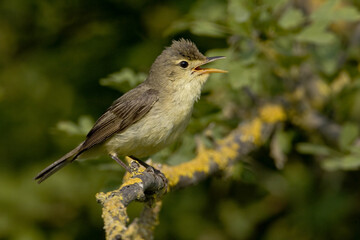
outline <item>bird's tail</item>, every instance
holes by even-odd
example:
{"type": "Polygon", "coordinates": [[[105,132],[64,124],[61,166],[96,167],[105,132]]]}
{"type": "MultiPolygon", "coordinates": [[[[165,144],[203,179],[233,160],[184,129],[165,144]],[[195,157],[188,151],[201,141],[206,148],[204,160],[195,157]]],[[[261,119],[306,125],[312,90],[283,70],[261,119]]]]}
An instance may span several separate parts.
{"type": "Polygon", "coordinates": [[[45,180],[59,170],[68,164],[72,162],[76,158],[78,153],[79,153],[79,148],[80,150],[82,144],[80,144],[80,145],[62,157],[58,160],[54,162],[39,173],[34,179],[35,180],[39,183],[43,182],[45,180]]]}

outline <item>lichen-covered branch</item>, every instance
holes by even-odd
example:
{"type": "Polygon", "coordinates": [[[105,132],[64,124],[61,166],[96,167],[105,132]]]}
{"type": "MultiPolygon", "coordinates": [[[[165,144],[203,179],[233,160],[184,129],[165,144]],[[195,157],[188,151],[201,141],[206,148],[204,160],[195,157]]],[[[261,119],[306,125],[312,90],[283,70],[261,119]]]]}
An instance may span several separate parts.
{"type": "Polygon", "coordinates": [[[260,146],[267,140],[276,124],[286,119],[285,110],[279,105],[273,104],[269,104],[260,108],[258,116],[249,121],[242,123],[227,136],[223,139],[216,141],[214,149],[207,149],[200,144],[197,156],[192,160],[176,166],[160,165],[155,167],[161,172],[155,170],[149,169],[141,171],[136,166],[132,176],[125,176],[124,182],[119,189],[106,193],[98,193],[96,197],[99,202],[103,205],[103,212],[104,226],[107,239],[152,239],[153,234],[153,230],[157,223],[158,214],[161,207],[161,198],[165,192],[195,184],[212,175],[218,172],[224,171],[227,167],[232,165],[241,158],[260,146]],[[129,224],[126,209],[129,203],[135,200],[145,202],[145,206],[141,215],[129,224]]]}
{"type": "Polygon", "coordinates": [[[329,119],[313,110],[308,109],[301,114],[291,118],[291,121],[295,124],[299,126],[299,127],[308,131],[317,131],[325,140],[333,145],[336,145],[338,141],[341,132],[341,128],[340,126],[329,119]]]}
{"type": "Polygon", "coordinates": [[[286,116],[283,108],[279,105],[266,105],[260,109],[258,116],[247,122],[242,123],[227,136],[223,139],[216,141],[214,149],[207,149],[200,145],[198,148],[198,154],[194,159],[176,166],[163,165],[160,169],[165,175],[169,182],[169,190],[175,189],[198,183],[205,178],[214,174],[220,171],[224,171],[228,167],[232,165],[241,158],[260,146],[267,140],[275,125],[275,124],[285,120],[286,116]]]}
{"type": "Polygon", "coordinates": [[[152,230],[157,222],[158,213],[160,210],[161,204],[158,200],[164,193],[166,189],[167,181],[165,177],[159,172],[152,169],[148,169],[145,171],[141,171],[137,168],[133,173],[133,175],[122,184],[119,189],[106,193],[98,193],[96,196],[97,200],[103,205],[103,212],[102,216],[104,220],[104,227],[107,239],[131,239],[135,236],[142,237],[139,239],[149,239],[145,236],[151,236],[152,230]],[[127,226],[129,219],[126,210],[127,206],[134,200],[146,202],[142,215],[139,219],[135,219],[131,225],[127,226]]]}

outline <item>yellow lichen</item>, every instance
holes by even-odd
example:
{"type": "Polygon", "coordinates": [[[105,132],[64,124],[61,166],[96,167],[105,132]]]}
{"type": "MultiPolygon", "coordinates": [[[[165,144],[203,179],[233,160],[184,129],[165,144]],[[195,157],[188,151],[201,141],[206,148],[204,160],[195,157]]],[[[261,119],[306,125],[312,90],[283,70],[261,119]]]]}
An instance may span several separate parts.
{"type": "Polygon", "coordinates": [[[143,181],[139,178],[135,177],[136,178],[130,178],[121,185],[121,189],[122,188],[129,185],[133,185],[133,184],[142,182],[143,181]]]}
{"type": "Polygon", "coordinates": [[[317,90],[317,95],[314,97],[324,98],[328,96],[329,96],[331,90],[329,86],[325,81],[321,79],[318,79],[314,81],[314,84],[317,90]]]}
{"type": "MultiPolygon", "coordinates": [[[[220,153],[222,152],[217,152],[213,150],[211,150],[210,155],[216,164],[218,164],[219,168],[219,169],[223,170],[227,165],[228,161],[227,162],[228,156],[225,156],[227,155],[220,153]]],[[[223,148],[222,150],[224,150],[223,148]]]]}
{"type": "Polygon", "coordinates": [[[210,161],[214,161],[223,171],[227,165],[229,160],[236,157],[239,145],[233,142],[229,145],[222,141],[221,149],[222,150],[218,151],[210,149],[206,149],[203,145],[198,146],[198,155],[191,161],[183,163],[177,166],[172,166],[172,167],[164,165],[161,170],[165,175],[168,180],[168,185],[169,189],[177,185],[181,177],[193,178],[194,174],[198,172],[208,174],[210,169],[210,161]]]}
{"type": "Polygon", "coordinates": [[[224,170],[228,165],[229,159],[234,159],[238,154],[239,144],[234,141],[233,137],[230,138],[232,139],[226,139],[226,141],[223,141],[219,142],[219,146],[221,146],[221,148],[220,152],[212,151],[212,155],[213,159],[218,165],[221,170],[224,170]]]}
{"type": "Polygon", "coordinates": [[[164,174],[168,180],[168,185],[169,189],[174,186],[178,183],[181,177],[185,177],[192,178],[195,173],[198,172],[202,172],[206,174],[209,172],[209,165],[210,167],[209,160],[210,162],[209,150],[206,149],[202,147],[198,148],[198,154],[196,158],[189,162],[186,162],[173,167],[164,166],[161,170],[164,174]]]}
{"type": "Polygon", "coordinates": [[[295,90],[295,91],[285,94],[287,99],[291,100],[292,101],[299,101],[305,98],[305,91],[304,87],[297,87],[295,90]]]}
{"type": "MultiPolygon", "coordinates": [[[[126,209],[122,202],[123,199],[122,196],[112,196],[112,197],[103,203],[103,212],[102,216],[104,220],[104,228],[106,232],[107,238],[108,239],[116,239],[117,234],[118,235],[126,229],[126,224],[129,220],[128,215],[127,217],[126,209]],[[115,222],[114,219],[118,219],[115,222]]],[[[104,194],[99,194],[102,196],[96,196],[99,197],[104,197],[107,195],[113,193],[111,192],[104,194]]]]}
{"type": "MultiPolygon", "coordinates": [[[[106,202],[107,199],[112,196],[113,192],[109,192],[105,193],[103,192],[98,193],[96,195],[96,199],[101,202],[103,203],[106,202]]],[[[119,197],[121,201],[122,200],[122,196],[118,196],[118,199],[119,197]]]]}
{"type": "Polygon", "coordinates": [[[252,142],[257,145],[261,143],[261,133],[262,123],[260,119],[259,118],[255,118],[249,123],[242,126],[240,130],[241,132],[241,141],[245,142],[248,141],[252,142]]]}
{"type": "Polygon", "coordinates": [[[272,104],[267,104],[261,108],[259,113],[261,120],[267,123],[273,123],[283,121],[286,119],[286,115],[284,110],[280,105],[272,104]]]}
{"type": "MultiPolygon", "coordinates": [[[[348,85],[351,81],[351,79],[348,73],[344,71],[342,71],[336,79],[334,79],[330,87],[331,87],[332,92],[336,94],[337,93],[338,93],[345,88],[344,87],[348,85]]],[[[360,64],[359,65],[360,67],[360,64]]]]}

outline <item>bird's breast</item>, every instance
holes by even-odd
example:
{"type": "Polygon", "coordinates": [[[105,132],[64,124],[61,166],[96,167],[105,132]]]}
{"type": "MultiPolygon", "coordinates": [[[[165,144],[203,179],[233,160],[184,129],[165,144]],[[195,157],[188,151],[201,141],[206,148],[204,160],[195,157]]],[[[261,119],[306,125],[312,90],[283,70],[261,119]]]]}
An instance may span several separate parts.
{"type": "Polygon", "coordinates": [[[132,155],[138,157],[145,157],[153,154],[175,141],[185,129],[190,119],[192,111],[192,104],[178,104],[171,101],[165,102],[160,99],[144,117],[121,133],[116,134],[107,141],[105,145],[109,152],[116,152],[121,156],[132,155]]]}

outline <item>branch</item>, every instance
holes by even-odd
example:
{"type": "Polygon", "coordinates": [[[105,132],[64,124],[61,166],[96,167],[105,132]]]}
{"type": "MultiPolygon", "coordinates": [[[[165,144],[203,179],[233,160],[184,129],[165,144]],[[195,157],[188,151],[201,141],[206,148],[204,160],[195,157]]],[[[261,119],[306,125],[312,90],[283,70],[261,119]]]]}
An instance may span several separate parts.
{"type": "Polygon", "coordinates": [[[103,210],[104,228],[106,232],[106,239],[152,239],[153,231],[158,222],[158,216],[161,206],[161,199],[166,192],[198,183],[208,177],[216,174],[225,170],[245,156],[262,145],[269,137],[276,124],[286,119],[285,112],[281,106],[273,104],[269,104],[262,107],[259,111],[258,116],[249,121],[242,123],[227,136],[224,139],[216,141],[214,149],[206,149],[203,145],[199,145],[197,156],[190,161],[175,166],[161,165],[155,167],[161,171],[151,169],[141,170],[133,162],[132,166],[134,170],[131,176],[125,174],[124,182],[119,189],[106,193],[98,193],[96,197],[98,201],[103,205],[103,210]],[[134,200],[145,202],[145,207],[140,217],[135,219],[128,225],[129,219],[126,212],[126,208],[134,200]]]}
{"type": "MultiPolygon", "coordinates": [[[[97,201],[103,205],[103,212],[102,217],[104,220],[104,228],[106,232],[106,239],[132,239],[132,236],[139,235],[144,239],[149,239],[145,236],[152,236],[152,231],[157,222],[157,218],[161,207],[161,202],[157,200],[165,193],[167,181],[163,174],[150,168],[145,171],[141,172],[137,165],[134,170],[134,160],[132,163],[133,175],[124,181],[124,182],[119,189],[106,193],[99,193],[96,195],[97,201]],[[129,220],[127,215],[126,208],[134,200],[145,202],[146,203],[140,219],[135,219],[128,227],[127,224],[129,220]]],[[[128,177],[128,173],[125,177],[128,177]]]]}

